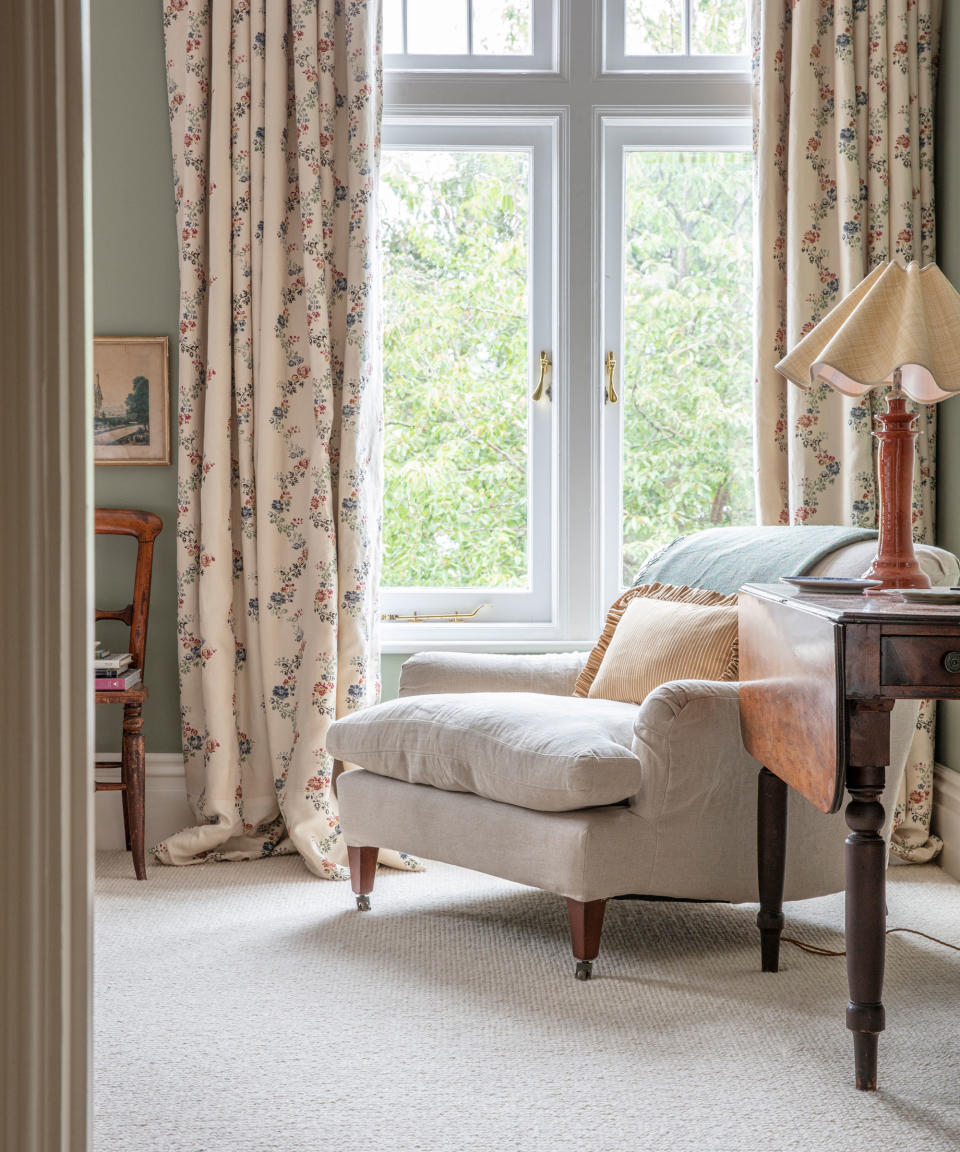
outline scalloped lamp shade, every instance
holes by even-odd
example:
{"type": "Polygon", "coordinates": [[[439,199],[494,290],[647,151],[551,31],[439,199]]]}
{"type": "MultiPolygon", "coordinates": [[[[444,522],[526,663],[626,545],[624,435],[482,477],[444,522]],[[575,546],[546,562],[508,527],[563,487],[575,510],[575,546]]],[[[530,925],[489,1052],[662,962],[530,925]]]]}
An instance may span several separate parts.
{"type": "Polygon", "coordinates": [[[886,412],[875,417],[882,429],[874,433],[878,440],[879,535],[877,555],[865,576],[882,580],[882,589],[930,586],[915,559],[912,536],[913,441],[916,435],[915,416],[906,411],[904,398],[897,386],[917,403],[932,404],[960,391],[960,295],[935,264],[902,266],[893,262],[878,266],[776,365],[777,371],[804,389],[821,382],[850,397],[860,397],[879,385],[894,384],[886,412]]]}
{"type": "Polygon", "coordinates": [[[779,372],[804,389],[820,381],[847,395],[858,397],[876,387],[892,383],[894,369],[902,368],[902,390],[919,404],[935,403],[960,390],[960,296],[936,264],[902,266],[894,262],[878,266],[775,366],[779,372]]]}

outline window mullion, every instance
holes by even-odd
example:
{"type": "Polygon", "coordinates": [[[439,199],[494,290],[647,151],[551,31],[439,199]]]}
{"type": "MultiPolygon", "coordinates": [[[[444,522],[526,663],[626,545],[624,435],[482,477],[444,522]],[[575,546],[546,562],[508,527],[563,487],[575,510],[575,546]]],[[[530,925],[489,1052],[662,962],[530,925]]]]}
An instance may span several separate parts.
{"type": "Polygon", "coordinates": [[[467,6],[467,56],[474,56],[473,29],[473,0],[466,0],[467,6]]]}
{"type": "Polygon", "coordinates": [[[692,13],[692,0],[683,0],[682,15],[682,49],[684,57],[690,57],[692,39],[691,35],[692,13]]]}
{"type": "Polygon", "coordinates": [[[404,56],[408,54],[408,0],[401,0],[402,8],[402,48],[404,56]]]}

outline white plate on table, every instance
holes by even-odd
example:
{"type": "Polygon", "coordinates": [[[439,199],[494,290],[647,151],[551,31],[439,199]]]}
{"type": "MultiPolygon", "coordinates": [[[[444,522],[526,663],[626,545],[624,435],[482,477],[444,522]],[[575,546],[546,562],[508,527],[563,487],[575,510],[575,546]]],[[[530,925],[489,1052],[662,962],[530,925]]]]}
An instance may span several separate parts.
{"type": "Polygon", "coordinates": [[[880,587],[883,581],[872,579],[848,579],[836,577],[790,576],[780,576],[781,581],[794,586],[803,591],[836,594],[861,594],[868,589],[880,587]]]}
{"type": "Polygon", "coordinates": [[[899,593],[905,601],[912,603],[954,604],[960,606],[960,588],[936,587],[927,589],[898,589],[899,593]]]}

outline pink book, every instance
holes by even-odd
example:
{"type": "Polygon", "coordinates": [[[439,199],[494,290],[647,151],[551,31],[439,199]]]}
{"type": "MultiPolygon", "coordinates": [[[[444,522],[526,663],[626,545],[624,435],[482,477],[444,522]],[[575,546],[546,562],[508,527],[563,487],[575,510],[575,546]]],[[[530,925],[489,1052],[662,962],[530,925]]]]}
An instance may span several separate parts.
{"type": "Polygon", "coordinates": [[[120,691],[128,689],[136,685],[141,679],[141,669],[134,668],[120,677],[96,677],[94,681],[95,690],[116,690],[120,691]]]}

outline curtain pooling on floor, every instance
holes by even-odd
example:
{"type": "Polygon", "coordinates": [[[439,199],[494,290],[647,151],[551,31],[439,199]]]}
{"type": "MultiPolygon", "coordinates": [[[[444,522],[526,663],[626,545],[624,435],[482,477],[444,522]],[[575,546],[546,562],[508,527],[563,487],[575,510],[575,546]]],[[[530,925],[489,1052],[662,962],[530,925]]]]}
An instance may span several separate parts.
{"type": "Polygon", "coordinates": [[[172,0],[163,11],[179,241],[180,287],[178,514],[178,631],[182,726],[188,792],[198,825],[173,835],[153,850],[163,863],[180,864],[298,851],[320,877],[342,878],[346,856],[332,793],[332,762],[323,745],[333,718],[377,700],[379,689],[377,626],[381,494],[382,412],[375,249],[381,96],[379,3],[333,0],[172,0]]]}

